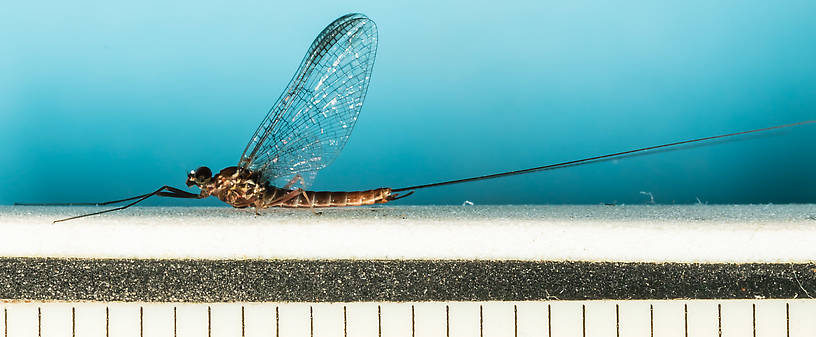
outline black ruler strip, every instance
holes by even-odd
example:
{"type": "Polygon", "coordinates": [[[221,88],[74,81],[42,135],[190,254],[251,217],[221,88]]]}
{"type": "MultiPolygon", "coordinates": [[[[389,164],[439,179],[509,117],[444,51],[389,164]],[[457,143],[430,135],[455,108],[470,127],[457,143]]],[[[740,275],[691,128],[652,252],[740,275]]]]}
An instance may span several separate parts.
{"type": "Polygon", "coordinates": [[[0,257],[0,299],[15,300],[206,302],[239,302],[287,301],[298,302],[416,301],[559,300],[633,299],[667,299],[686,298],[709,299],[800,298],[816,297],[816,264],[756,264],[623,263],[593,262],[447,260],[185,260],[119,259],[29,258],[0,257]]]}

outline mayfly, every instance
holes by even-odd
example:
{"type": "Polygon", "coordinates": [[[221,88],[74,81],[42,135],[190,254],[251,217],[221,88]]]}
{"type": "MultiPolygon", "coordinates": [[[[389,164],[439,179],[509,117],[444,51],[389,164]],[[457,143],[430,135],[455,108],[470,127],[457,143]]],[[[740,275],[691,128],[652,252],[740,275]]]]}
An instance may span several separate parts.
{"type": "Polygon", "coordinates": [[[186,182],[187,187],[197,186],[201,192],[197,194],[169,186],[163,186],[153,192],[129,198],[99,203],[76,203],[67,205],[106,205],[130,202],[123,206],[55,221],[63,221],[125,209],[153,196],[198,199],[214,196],[235,208],[255,207],[256,213],[261,209],[273,207],[311,208],[357,206],[387,203],[412,195],[413,190],[574,166],[687,144],[812,123],[816,122],[815,120],[681,141],[531,168],[476,177],[400,188],[379,188],[361,191],[312,191],[307,189],[319,170],[328,166],[338,155],[348,141],[362,108],[369,84],[377,49],[377,28],[374,22],[363,14],[347,14],[330,23],[313,41],[291,81],[251,137],[236,166],[228,167],[214,175],[208,167],[203,166],[189,172],[186,182]]]}

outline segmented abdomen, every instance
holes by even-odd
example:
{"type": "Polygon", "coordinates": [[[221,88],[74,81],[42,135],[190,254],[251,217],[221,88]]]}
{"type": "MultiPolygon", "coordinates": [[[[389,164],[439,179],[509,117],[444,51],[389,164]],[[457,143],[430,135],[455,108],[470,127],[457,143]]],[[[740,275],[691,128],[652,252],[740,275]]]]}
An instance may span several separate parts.
{"type": "Polygon", "coordinates": [[[327,207],[337,207],[369,205],[390,202],[391,188],[381,188],[364,191],[339,192],[333,191],[304,191],[293,196],[291,190],[278,188],[270,186],[264,196],[264,207],[288,207],[292,208],[327,207]],[[291,195],[291,199],[286,197],[291,195]]]}

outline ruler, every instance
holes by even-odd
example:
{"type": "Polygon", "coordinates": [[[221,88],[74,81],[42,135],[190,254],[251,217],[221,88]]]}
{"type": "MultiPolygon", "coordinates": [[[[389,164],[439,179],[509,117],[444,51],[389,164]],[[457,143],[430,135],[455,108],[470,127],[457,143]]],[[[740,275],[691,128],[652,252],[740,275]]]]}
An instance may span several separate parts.
{"type": "Polygon", "coordinates": [[[445,208],[441,218],[437,208],[398,208],[356,209],[352,221],[347,213],[283,213],[247,220],[221,209],[137,209],[135,215],[55,226],[46,222],[63,209],[43,209],[39,216],[12,212],[0,219],[3,235],[0,239],[0,337],[151,336],[293,336],[403,336],[407,337],[492,336],[816,336],[816,283],[814,205],[788,206],[577,207],[445,208]],[[507,215],[526,213],[526,218],[509,221],[507,215]],[[679,216],[676,222],[663,219],[679,216]]]}
{"type": "Polygon", "coordinates": [[[661,301],[556,301],[496,302],[344,303],[175,303],[9,302],[1,304],[3,336],[199,336],[291,336],[295,337],[386,336],[416,337],[481,336],[777,336],[816,336],[816,300],[666,300],[661,301]]]}

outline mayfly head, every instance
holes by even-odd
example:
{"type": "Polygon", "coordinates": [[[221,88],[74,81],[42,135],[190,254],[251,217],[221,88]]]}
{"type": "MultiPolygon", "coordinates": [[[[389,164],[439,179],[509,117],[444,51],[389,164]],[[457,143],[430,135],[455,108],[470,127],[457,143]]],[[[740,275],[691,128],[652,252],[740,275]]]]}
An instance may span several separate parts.
{"type": "Polygon", "coordinates": [[[185,184],[189,187],[195,185],[200,187],[202,185],[207,183],[211,180],[212,176],[212,171],[208,167],[202,166],[195,170],[190,171],[188,174],[188,178],[185,184]]]}

